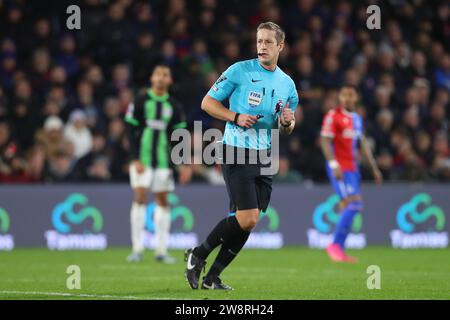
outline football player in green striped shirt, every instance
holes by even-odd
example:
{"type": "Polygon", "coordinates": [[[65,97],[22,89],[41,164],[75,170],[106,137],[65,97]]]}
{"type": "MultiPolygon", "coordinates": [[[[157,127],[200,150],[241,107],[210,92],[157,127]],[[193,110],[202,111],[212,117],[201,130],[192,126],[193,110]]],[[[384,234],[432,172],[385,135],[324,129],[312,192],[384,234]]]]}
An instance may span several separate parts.
{"type": "Polygon", "coordinates": [[[167,253],[170,227],[170,209],[167,198],[169,192],[174,190],[173,170],[170,161],[170,136],[174,129],[187,127],[185,115],[180,105],[168,92],[169,88],[172,83],[171,69],[165,65],[157,65],[154,69],[150,78],[151,86],[145,93],[140,95],[129,105],[125,118],[128,128],[132,161],[129,168],[131,186],[133,189],[134,197],[131,209],[131,230],[132,252],[126,259],[131,262],[138,262],[142,260],[144,248],[142,235],[145,227],[145,220],[149,191],[154,192],[156,205],[154,212],[155,235],[156,241],[155,257],[157,261],[173,264],[176,260],[167,253]]]}

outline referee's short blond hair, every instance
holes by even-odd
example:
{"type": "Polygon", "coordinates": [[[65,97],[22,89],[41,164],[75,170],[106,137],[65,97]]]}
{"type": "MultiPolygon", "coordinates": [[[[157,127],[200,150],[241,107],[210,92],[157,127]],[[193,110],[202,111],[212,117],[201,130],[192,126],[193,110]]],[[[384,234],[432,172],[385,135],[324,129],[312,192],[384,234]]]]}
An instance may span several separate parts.
{"type": "Polygon", "coordinates": [[[270,30],[275,32],[275,36],[277,43],[278,44],[279,44],[285,40],[285,33],[279,25],[273,22],[266,22],[262,23],[258,26],[257,31],[258,31],[262,29],[270,30]]]}

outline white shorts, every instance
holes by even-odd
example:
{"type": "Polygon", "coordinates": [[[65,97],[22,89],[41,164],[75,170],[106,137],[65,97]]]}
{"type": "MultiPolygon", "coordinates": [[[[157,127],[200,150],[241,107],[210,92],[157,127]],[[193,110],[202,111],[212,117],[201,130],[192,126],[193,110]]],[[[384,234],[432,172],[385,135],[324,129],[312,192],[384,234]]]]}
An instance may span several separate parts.
{"type": "Polygon", "coordinates": [[[130,170],[129,168],[130,178],[130,182],[132,189],[140,187],[149,189],[152,192],[171,192],[175,190],[175,185],[173,175],[173,170],[169,168],[160,169],[156,169],[148,167],[145,167],[144,171],[141,175],[137,173],[136,168],[134,164],[130,164],[130,170]]]}

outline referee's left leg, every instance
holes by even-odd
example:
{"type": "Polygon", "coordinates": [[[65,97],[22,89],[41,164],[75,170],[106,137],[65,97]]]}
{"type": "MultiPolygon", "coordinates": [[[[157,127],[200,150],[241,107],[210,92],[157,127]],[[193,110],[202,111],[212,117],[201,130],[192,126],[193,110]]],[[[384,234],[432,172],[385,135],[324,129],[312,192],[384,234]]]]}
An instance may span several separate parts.
{"type": "Polygon", "coordinates": [[[235,214],[222,219],[211,232],[203,243],[197,247],[186,251],[187,266],[186,271],[186,277],[192,289],[198,289],[198,283],[201,272],[206,263],[206,259],[211,252],[217,247],[221,245],[220,250],[210,269],[204,278],[201,285],[202,289],[222,289],[229,290],[233,288],[223,283],[219,277],[222,272],[234,259],[244,246],[249,236],[252,229],[256,226],[259,216],[259,208],[237,210],[235,214]]]}
{"type": "Polygon", "coordinates": [[[257,223],[259,218],[259,214],[260,210],[258,208],[254,208],[254,209],[241,210],[237,210],[236,213],[236,218],[241,228],[246,231],[251,232],[251,230],[255,227],[257,223]]]}

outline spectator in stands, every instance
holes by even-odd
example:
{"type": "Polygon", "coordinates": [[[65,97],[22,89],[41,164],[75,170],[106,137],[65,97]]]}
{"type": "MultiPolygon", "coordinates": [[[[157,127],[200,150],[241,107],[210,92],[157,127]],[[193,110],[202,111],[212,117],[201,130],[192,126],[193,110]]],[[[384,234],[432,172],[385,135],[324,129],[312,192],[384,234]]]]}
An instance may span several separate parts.
{"type": "Polygon", "coordinates": [[[74,153],[73,155],[76,160],[84,156],[91,150],[92,146],[92,136],[87,126],[87,118],[85,112],[78,109],[73,111],[70,115],[69,120],[64,129],[64,136],[67,140],[73,144],[74,148],[74,153]]]}
{"type": "Polygon", "coordinates": [[[26,155],[27,166],[26,169],[26,176],[27,182],[42,182],[44,178],[45,171],[46,159],[45,151],[43,147],[39,145],[36,145],[29,149],[26,155]]]}
{"type": "Polygon", "coordinates": [[[40,124],[40,120],[37,116],[37,112],[33,110],[33,106],[26,103],[26,102],[19,99],[12,107],[11,114],[11,122],[15,138],[23,151],[29,148],[34,144],[34,139],[35,133],[40,124]]]}
{"type": "Polygon", "coordinates": [[[69,102],[64,85],[58,84],[52,84],[49,89],[48,94],[46,98],[49,103],[50,101],[54,103],[58,106],[59,111],[58,113],[63,120],[66,121],[71,112],[73,108],[73,107],[69,102]]]}
{"type": "Polygon", "coordinates": [[[129,87],[131,78],[129,66],[123,63],[121,63],[114,66],[112,72],[112,82],[111,80],[109,91],[110,89],[110,94],[114,95],[118,95],[121,91],[129,87]]]}
{"type": "Polygon", "coordinates": [[[0,83],[3,87],[7,89],[11,89],[13,85],[13,76],[16,69],[17,63],[17,59],[15,51],[2,50],[0,54],[0,83]]]}
{"type": "Polygon", "coordinates": [[[106,156],[99,156],[95,158],[94,159],[91,165],[92,166],[89,166],[87,170],[87,174],[89,178],[89,181],[100,182],[106,182],[110,180],[111,178],[111,174],[109,170],[110,162],[109,158],[106,156]]]}
{"type": "Polygon", "coordinates": [[[450,177],[450,150],[449,145],[448,136],[445,132],[441,132],[436,135],[433,146],[434,153],[435,155],[433,160],[432,171],[436,177],[440,180],[448,181],[450,177]]]}
{"type": "Polygon", "coordinates": [[[422,131],[418,131],[415,135],[415,143],[414,141],[415,150],[417,154],[420,158],[422,163],[429,167],[432,161],[431,139],[431,138],[429,134],[425,131],[421,130],[422,131]]]}
{"type": "Polygon", "coordinates": [[[71,34],[64,34],[61,38],[59,45],[59,52],[56,58],[56,62],[65,69],[67,75],[69,79],[73,78],[77,73],[79,69],[79,64],[78,59],[76,55],[76,44],[75,40],[71,34]]]}
{"type": "Polygon", "coordinates": [[[89,82],[93,87],[93,90],[95,98],[99,102],[104,100],[107,94],[107,86],[104,81],[104,77],[103,72],[99,65],[93,65],[88,68],[88,69],[85,74],[85,80],[89,82]]]}
{"type": "Polygon", "coordinates": [[[125,136],[125,128],[124,123],[121,118],[118,117],[113,119],[109,123],[108,130],[108,134],[106,140],[106,151],[110,159],[110,163],[111,173],[114,179],[122,181],[128,179],[128,170],[127,172],[128,156],[129,146],[128,141],[125,136]]]}
{"type": "Polygon", "coordinates": [[[377,155],[383,153],[391,153],[391,145],[390,138],[394,121],[394,117],[392,112],[388,109],[381,109],[377,114],[376,119],[376,123],[370,135],[374,138],[375,144],[375,154],[377,155]]]}
{"type": "Polygon", "coordinates": [[[48,90],[49,84],[50,69],[51,61],[51,56],[48,47],[41,47],[36,49],[33,53],[32,60],[32,68],[30,72],[31,85],[38,96],[43,97],[48,90]]]}
{"type": "Polygon", "coordinates": [[[48,166],[46,174],[45,180],[49,182],[72,182],[77,180],[73,169],[75,164],[75,163],[70,156],[63,152],[57,152],[56,154],[48,159],[48,166]]]}
{"type": "Polygon", "coordinates": [[[0,181],[10,181],[14,173],[21,168],[20,161],[18,161],[18,148],[16,143],[11,136],[10,127],[6,121],[1,121],[0,124],[0,181]]]}
{"type": "Polygon", "coordinates": [[[445,89],[450,90],[450,56],[449,54],[445,54],[440,58],[439,65],[435,71],[435,77],[436,85],[440,87],[447,88],[445,89]]]}
{"type": "Polygon", "coordinates": [[[77,88],[77,93],[75,105],[75,109],[80,109],[84,111],[86,115],[88,128],[92,129],[96,128],[97,122],[99,115],[99,107],[96,102],[94,98],[93,87],[91,83],[87,81],[83,80],[78,83],[77,88]]]}
{"type": "Polygon", "coordinates": [[[70,156],[73,155],[73,146],[71,142],[65,138],[63,132],[64,124],[60,118],[56,116],[50,116],[45,120],[43,128],[37,132],[35,140],[37,144],[41,146],[45,154],[45,158],[48,159],[53,158],[56,154],[60,153],[64,153],[70,156]]]}

